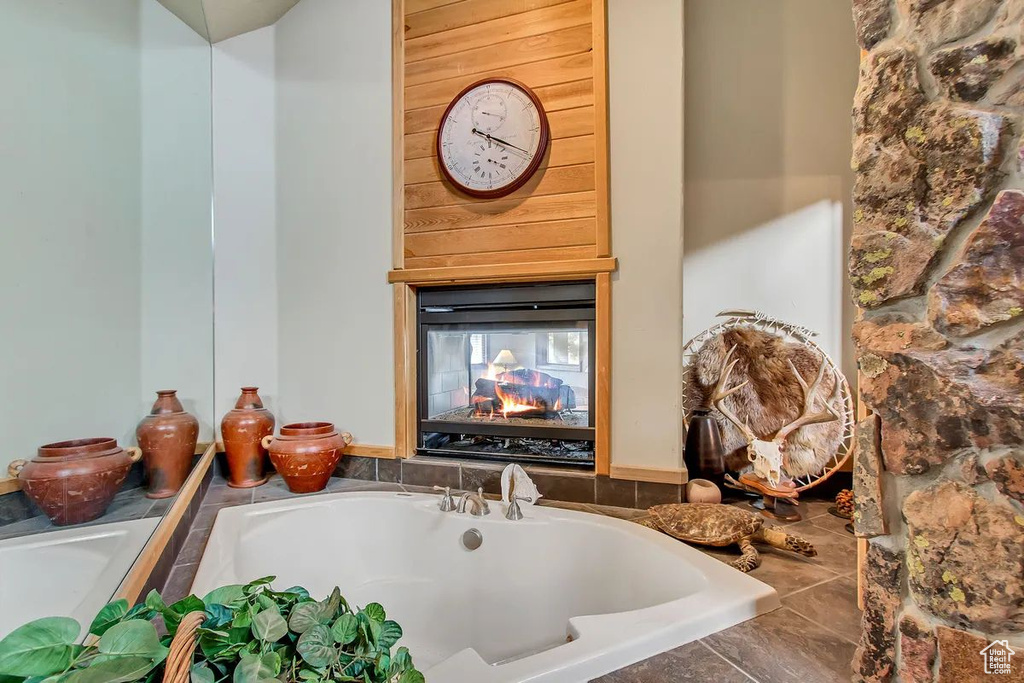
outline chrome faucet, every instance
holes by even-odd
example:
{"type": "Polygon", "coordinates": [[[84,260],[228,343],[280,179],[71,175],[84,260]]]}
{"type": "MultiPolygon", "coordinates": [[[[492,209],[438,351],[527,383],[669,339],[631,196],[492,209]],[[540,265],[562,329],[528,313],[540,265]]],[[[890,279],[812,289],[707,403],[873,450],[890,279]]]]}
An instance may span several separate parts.
{"type": "Polygon", "coordinates": [[[450,487],[433,486],[433,490],[442,491],[445,493],[444,494],[439,504],[439,509],[443,512],[449,512],[456,509],[456,505],[452,497],[450,487]]]}
{"type": "Polygon", "coordinates": [[[528,497],[513,496],[511,496],[511,501],[505,514],[505,518],[512,521],[518,521],[524,518],[519,502],[520,500],[525,501],[533,500],[528,497]]]}
{"type": "Polygon", "coordinates": [[[483,496],[483,490],[481,486],[476,493],[468,492],[463,493],[458,504],[457,513],[466,513],[467,502],[473,503],[473,507],[470,510],[470,514],[474,516],[482,516],[490,514],[489,504],[483,496]]]}

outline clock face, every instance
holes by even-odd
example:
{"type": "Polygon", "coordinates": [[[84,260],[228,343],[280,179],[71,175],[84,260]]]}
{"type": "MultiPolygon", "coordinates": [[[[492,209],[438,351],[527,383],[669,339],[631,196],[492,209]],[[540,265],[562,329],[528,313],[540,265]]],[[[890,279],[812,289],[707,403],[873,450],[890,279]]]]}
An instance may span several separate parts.
{"type": "Polygon", "coordinates": [[[507,195],[524,184],[536,171],[546,150],[549,136],[547,119],[537,97],[526,86],[507,80],[491,79],[470,85],[451,102],[442,118],[437,137],[437,154],[440,167],[448,181],[461,191],[474,197],[489,198],[507,195]]]}

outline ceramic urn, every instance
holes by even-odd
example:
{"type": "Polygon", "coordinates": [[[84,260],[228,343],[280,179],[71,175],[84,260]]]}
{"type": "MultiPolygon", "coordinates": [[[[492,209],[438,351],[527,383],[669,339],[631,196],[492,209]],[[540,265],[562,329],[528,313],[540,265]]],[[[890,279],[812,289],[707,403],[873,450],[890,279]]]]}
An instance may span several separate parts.
{"type": "Polygon", "coordinates": [[[94,520],[104,513],[125,480],[133,463],[139,460],[142,452],[137,448],[121,449],[113,438],[100,437],[51,443],[38,448],[37,456],[30,461],[18,460],[11,463],[8,471],[10,476],[18,478],[22,491],[56,525],[78,524],[94,520]]]}
{"type": "Polygon", "coordinates": [[[139,423],[136,432],[138,443],[142,450],[144,467],[147,475],[149,498],[166,498],[175,495],[183,485],[191,469],[195,453],[199,430],[198,420],[184,410],[174,390],[157,390],[157,398],[150,413],[139,423]]]}
{"type": "Polygon", "coordinates": [[[234,408],[223,417],[221,424],[221,433],[225,451],[228,470],[228,486],[239,488],[257,487],[268,481],[264,471],[264,461],[267,456],[267,452],[262,445],[263,438],[274,433],[275,420],[271,412],[264,407],[256,387],[243,387],[234,408]]]}
{"type": "Polygon", "coordinates": [[[342,455],[342,451],[352,440],[352,435],[347,432],[338,433],[331,422],[302,422],[282,426],[278,437],[266,436],[261,443],[269,452],[272,463],[291,491],[295,493],[306,493],[319,491],[325,488],[342,455]]]}

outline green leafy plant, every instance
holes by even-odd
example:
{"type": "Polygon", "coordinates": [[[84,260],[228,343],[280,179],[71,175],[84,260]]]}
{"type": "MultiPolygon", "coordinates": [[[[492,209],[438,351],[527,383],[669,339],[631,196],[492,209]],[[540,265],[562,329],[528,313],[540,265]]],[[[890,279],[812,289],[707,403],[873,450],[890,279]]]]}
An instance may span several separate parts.
{"type": "Polygon", "coordinates": [[[170,644],[184,615],[201,610],[206,618],[196,633],[198,645],[190,673],[192,683],[262,683],[293,682],[424,683],[424,677],[414,666],[407,647],[393,649],[403,634],[398,623],[388,619],[383,606],[373,602],[359,610],[350,606],[337,588],[323,601],[314,600],[301,586],[275,592],[271,586],[274,577],[267,577],[242,585],[230,585],[216,589],[201,599],[193,595],[168,605],[155,590],[148,595],[145,602],[130,608],[126,600],[111,602],[98,613],[88,629],[93,638],[87,645],[78,644],[82,629],[74,619],[59,617],[44,618],[25,624],[0,641],[0,683],[160,683],[170,644]],[[160,619],[167,633],[161,636],[153,622],[160,619]]]}

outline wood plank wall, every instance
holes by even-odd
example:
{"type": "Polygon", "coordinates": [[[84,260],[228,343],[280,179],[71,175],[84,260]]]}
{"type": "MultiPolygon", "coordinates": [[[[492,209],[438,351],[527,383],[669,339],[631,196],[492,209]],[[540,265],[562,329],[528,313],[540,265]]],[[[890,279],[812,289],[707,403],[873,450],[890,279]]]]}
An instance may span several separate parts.
{"type": "Polygon", "coordinates": [[[608,256],[607,112],[604,28],[606,0],[395,0],[395,10],[405,17],[400,49],[402,70],[396,69],[396,101],[401,102],[402,121],[396,121],[396,160],[401,149],[401,169],[395,170],[402,192],[396,212],[396,239],[402,242],[395,255],[395,267],[406,269],[573,260],[608,256]],[[539,172],[525,185],[508,197],[492,200],[473,199],[455,191],[442,177],[434,153],[436,132],[445,107],[466,86],[482,78],[504,76],[523,82],[537,93],[549,117],[552,140],[539,172]]]}

